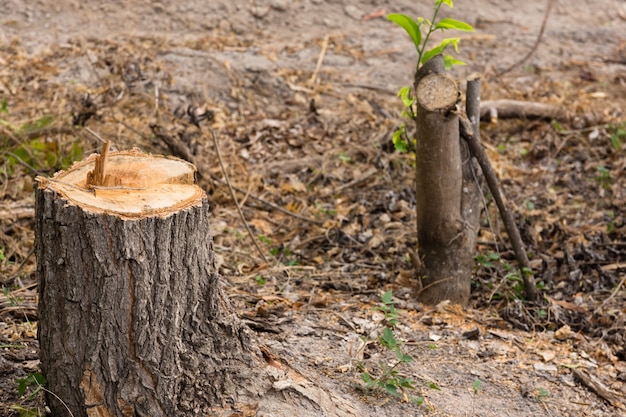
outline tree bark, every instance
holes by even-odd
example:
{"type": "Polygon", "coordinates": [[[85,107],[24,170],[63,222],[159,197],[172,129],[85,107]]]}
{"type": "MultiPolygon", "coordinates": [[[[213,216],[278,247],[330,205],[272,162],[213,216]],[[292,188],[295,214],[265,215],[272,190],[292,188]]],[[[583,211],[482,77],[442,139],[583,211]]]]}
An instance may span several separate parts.
{"type": "Polygon", "coordinates": [[[47,401],[54,415],[67,415],[68,408],[75,417],[145,417],[258,415],[275,408],[279,397],[286,406],[276,416],[293,414],[295,405],[302,415],[354,416],[360,413],[341,399],[310,383],[301,375],[295,383],[293,371],[261,350],[255,337],[240,320],[223,292],[215,266],[209,227],[209,209],[205,193],[194,183],[195,168],[185,161],[131,152],[111,153],[108,160],[95,155],[50,179],[38,177],[36,191],[36,249],[39,284],[39,315],[38,332],[42,370],[48,381],[47,401]],[[300,402],[286,400],[282,393],[288,389],[295,392],[300,402]]]}
{"type": "Polygon", "coordinates": [[[465,304],[469,301],[472,268],[479,214],[477,190],[471,168],[471,159],[466,149],[461,146],[456,108],[459,90],[453,81],[435,70],[429,75],[416,77],[417,125],[416,140],[416,186],[419,269],[418,273],[421,278],[421,287],[418,292],[418,300],[428,304],[435,304],[445,299],[454,303],[465,304]]]}

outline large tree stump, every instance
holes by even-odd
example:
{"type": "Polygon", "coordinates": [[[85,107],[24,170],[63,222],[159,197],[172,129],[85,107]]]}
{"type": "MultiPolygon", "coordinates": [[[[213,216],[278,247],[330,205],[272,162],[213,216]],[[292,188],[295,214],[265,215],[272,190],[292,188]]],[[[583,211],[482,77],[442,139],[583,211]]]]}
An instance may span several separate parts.
{"type": "Polygon", "coordinates": [[[215,268],[206,195],[194,182],[195,167],[181,160],[142,154],[137,151],[113,153],[107,157],[105,150],[102,157],[95,155],[50,179],[38,177],[36,191],[36,249],[40,299],[38,332],[42,370],[48,381],[47,401],[54,416],[68,416],[68,409],[77,417],[142,416],[146,417],[264,415],[263,410],[274,410],[279,400],[286,410],[272,414],[276,416],[293,414],[298,409],[301,415],[353,416],[360,414],[341,400],[311,384],[286,366],[262,353],[255,338],[238,318],[220,287],[220,280],[215,268]],[[289,389],[300,401],[289,401],[282,393],[289,389]]]}

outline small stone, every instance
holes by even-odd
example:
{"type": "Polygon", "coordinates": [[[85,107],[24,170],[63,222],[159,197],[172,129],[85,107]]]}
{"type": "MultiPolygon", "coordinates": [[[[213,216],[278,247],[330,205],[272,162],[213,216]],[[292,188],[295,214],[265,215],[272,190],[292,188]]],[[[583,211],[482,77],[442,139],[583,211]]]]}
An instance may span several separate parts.
{"type": "Polygon", "coordinates": [[[565,340],[573,337],[574,334],[569,325],[565,325],[555,331],[554,337],[558,340],[565,340]]]}
{"type": "Polygon", "coordinates": [[[553,364],[546,364],[539,362],[533,365],[533,366],[536,371],[555,372],[557,371],[557,366],[553,364]]]}
{"type": "Polygon", "coordinates": [[[344,11],[347,15],[356,20],[360,20],[363,16],[363,12],[357,7],[352,5],[348,5],[344,7],[344,11]]]}

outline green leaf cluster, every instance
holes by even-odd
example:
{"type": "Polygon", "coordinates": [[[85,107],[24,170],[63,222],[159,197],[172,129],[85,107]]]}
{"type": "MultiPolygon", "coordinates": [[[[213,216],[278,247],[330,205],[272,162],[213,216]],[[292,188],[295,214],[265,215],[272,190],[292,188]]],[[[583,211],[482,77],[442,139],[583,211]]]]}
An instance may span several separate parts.
{"type": "Polygon", "coordinates": [[[399,321],[399,311],[395,307],[395,302],[393,299],[393,293],[391,290],[384,293],[381,297],[381,303],[373,308],[373,310],[382,312],[384,314],[387,325],[391,327],[395,327],[399,321]]]}
{"type": "MultiPolygon", "coordinates": [[[[45,377],[39,372],[29,374],[26,378],[18,379],[16,380],[18,387],[18,391],[20,398],[26,394],[29,387],[35,387],[27,396],[27,400],[31,400],[44,389],[44,386],[47,382],[45,377]]],[[[20,417],[37,417],[42,416],[45,414],[36,408],[25,407],[23,404],[12,404],[9,409],[16,411],[20,417]]]]}
{"type": "MultiPolygon", "coordinates": [[[[508,291],[498,291],[493,294],[493,299],[500,299],[507,298],[511,300],[523,300],[525,292],[521,274],[528,276],[532,276],[533,272],[529,268],[525,267],[519,270],[505,260],[500,257],[499,253],[493,252],[475,255],[475,259],[479,267],[484,269],[491,273],[496,273],[500,271],[505,273],[504,278],[507,285],[505,287],[508,291]]],[[[545,288],[545,283],[541,280],[538,284],[541,288],[545,288]]],[[[491,288],[491,284],[488,286],[491,288]]]]}
{"type": "MultiPolygon", "coordinates": [[[[75,140],[68,146],[61,146],[57,140],[52,141],[44,139],[43,134],[39,132],[48,127],[55,121],[51,115],[44,115],[32,121],[28,121],[20,125],[16,125],[5,119],[0,117],[0,125],[4,126],[6,130],[0,132],[0,159],[4,166],[5,174],[10,176],[14,175],[16,166],[21,165],[36,173],[40,171],[46,171],[69,168],[72,164],[83,158],[83,150],[79,142],[75,140]]],[[[0,113],[9,113],[6,100],[2,99],[0,103],[0,113]]]]}
{"type": "Polygon", "coordinates": [[[47,382],[45,377],[39,372],[29,374],[26,378],[16,380],[18,387],[18,392],[20,397],[24,395],[28,387],[34,386],[35,388],[30,395],[32,396],[36,395],[47,382]]]}
{"type": "Polygon", "coordinates": [[[445,4],[452,9],[454,2],[443,0],[436,0],[432,20],[430,20],[420,17],[416,20],[407,15],[394,13],[387,16],[388,19],[403,28],[411,38],[418,54],[416,69],[423,65],[435,56],[442,53],[447,70],[455,65],[464,65],[465,63],[443,52],[451,45],[458,54],[459,37],[445,38],[439,44],[429,49],[426,49],[431,35],[436,31],[456,30],[466,32],[470,32],[474,30],[472,26],[465,22],[450,18],[444,18],[437,20],[441,5],[445,4]]]}
{"type": "MultiPolygon", "coordinates": [[[[436,55],[442,54],[445,67],[449,69],[456,65],[466,65],[462,61],[444,52],[451,46],[458,54],[459,37],[444,38],[438,45],[427,49],[430,37],[436,31],[456,30],[466,32],[470,32],[474,30],[472,26],[465,22],[450,18],[436,19],[443,4],[452,8],[454,3],[450,0],[435,0],[434,12],[431,20],[421,17],[414,19],[404,14],[394,13],[387,15],[388,20],[392,21],[405,30],[413,42],[418,55],[416,71],[436,55]]],[[[408,137],[405,122],[394,132],[392,140],[395,148],[400,154],[415,150],[415,142],[408,137]]],[[[404,105],[404,110],[401,116],[411,120],[415,120],[414,100],[411,95],[411,87],[403,87],[398,94],[404,105]]]]}

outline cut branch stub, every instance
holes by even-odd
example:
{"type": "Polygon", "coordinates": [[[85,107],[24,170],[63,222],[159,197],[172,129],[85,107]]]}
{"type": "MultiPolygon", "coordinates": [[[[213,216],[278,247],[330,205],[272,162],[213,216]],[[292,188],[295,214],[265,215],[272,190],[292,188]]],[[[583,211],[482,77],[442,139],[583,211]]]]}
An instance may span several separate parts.
{"type": "Polygon", "coordinates": [[[109,150],[111,143],[112,142],[108,141],[103,145],[103,149],[101,155],[97,156],[95,160],[95,167],[93,171],[88,172],[86,182],[86,186],[91,189],[95,186],[103,186],[105,181],[106,175],[105,168],[109,150]]]}
{"type": "Polygon", "coordinates": [[[446,76],[439,74],[431,74],[422,78],[416,89],[416,97],[420,106],[430,112],[447,112],[454,109],[459,96],[457,85],[453,80],[446,76]]]}

